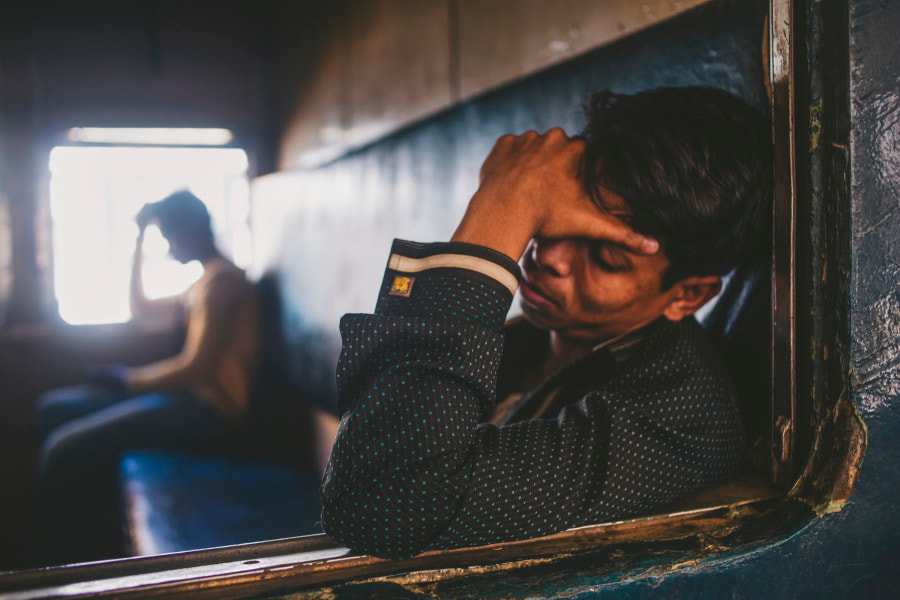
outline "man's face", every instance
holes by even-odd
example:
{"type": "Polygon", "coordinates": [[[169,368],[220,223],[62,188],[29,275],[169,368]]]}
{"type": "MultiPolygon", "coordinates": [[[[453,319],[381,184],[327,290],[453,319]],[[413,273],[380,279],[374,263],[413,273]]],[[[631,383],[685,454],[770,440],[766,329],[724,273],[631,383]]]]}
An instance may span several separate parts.
{"type": "Polygon", "coordinates": [[[164,231],[163,234],[169,244],[169,254],[180,263],[185,264],[196,258],[193,248],[192,240],[190,236],[184,232],[171,230],[173,231],[164,231]]]}
{"type": "MultiPolygon", "coordinates": [[[[662,277],[670,263],[662,248],[654,255],[636,254],[612,243],[580,238],[532,239],[522,258],[523,279],[520,289],[520,302],[524,315],[537,326],[551,330],[566,338],[599,342],[632,331],[657,319],[678,296],[676,286],[665,291],[661,290],[662,277]]],[[[601,189],[605,205],[616,215],[623,216],[626,210],[623,199],[601,189]]]]}
{"type": "Polygon", "coordinates": [[[526,318],[539,327],[550,329],[567,338],[602,341],[638,328],[657,319],[675,298],[674,290],[661,291],[661,278],[670,263],[662,251],[650,256],[636,254],[614,245],[587,239],[535,240],[530,241],[522,260],[523,280],[520,287],[521,307],[526,318]]]}

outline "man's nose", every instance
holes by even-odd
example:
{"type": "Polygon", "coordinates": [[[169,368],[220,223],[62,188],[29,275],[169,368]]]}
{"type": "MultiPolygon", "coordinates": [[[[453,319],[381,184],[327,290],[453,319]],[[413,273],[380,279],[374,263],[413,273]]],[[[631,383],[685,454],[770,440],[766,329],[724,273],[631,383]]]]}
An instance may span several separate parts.
{"type": "Polygon", "coordinates": [[[535,264],[556,276],[566,276],[571,273],[577,250],[576,240],[570,239],[545,239],[535,238],[532,242],[531,257],[535,264]]]}

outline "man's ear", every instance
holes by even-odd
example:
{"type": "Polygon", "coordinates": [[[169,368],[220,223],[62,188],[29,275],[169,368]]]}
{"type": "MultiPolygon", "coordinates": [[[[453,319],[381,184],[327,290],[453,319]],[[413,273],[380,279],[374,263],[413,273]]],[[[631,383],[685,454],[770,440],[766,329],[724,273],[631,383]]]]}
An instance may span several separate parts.
{"type": "Polygon", "coordinates": [[[707,276],[692,276],[681,280],[673,286],[674,299],[664,308],[663,315],[671,321],[678,321],[694,313],[710,300],[718,294],[722,286],[720,277],[711,275],[707,276]]]}

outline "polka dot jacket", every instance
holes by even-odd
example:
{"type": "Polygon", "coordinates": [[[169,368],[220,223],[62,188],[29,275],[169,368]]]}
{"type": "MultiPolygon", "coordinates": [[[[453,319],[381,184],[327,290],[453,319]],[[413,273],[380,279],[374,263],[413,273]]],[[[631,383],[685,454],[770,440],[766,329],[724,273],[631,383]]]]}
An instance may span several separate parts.
{"type": "Polygon", "coordinates": [[[482,422],[498,400],[498,386],[509,385],[545,352],[546,336],[523,322],[504,331],[504,323],[519,277],[518,264],[488,248],[460,243],[417,244],[395,240],[374,314],[350,314],[341,318],[342,351],[337,368],[340,427],[323,480],[323,528],[332,539],[355,550],[380,557],[405,558],[427,550],[472,546],[542,536],[573,527],[636,515],[722,480],[740,464],[743,449],[742,430],[731,382],[703,329],[692,318],[676,324],[663,319],[630,336],[621,353],[605,346],[572,363],[518,403],[501,427],[482,422]],[[534,406],[543,406],[540,418],[533,418],[534,406]]]}

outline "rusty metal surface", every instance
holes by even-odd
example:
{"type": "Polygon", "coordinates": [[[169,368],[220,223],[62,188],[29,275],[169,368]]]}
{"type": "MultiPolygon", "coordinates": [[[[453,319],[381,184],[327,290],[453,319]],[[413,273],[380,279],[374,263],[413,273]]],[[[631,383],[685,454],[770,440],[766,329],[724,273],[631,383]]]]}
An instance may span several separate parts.
{"type": "Polygon", "coordinates": [[[849,498],[858,477],[866,446],[866,429],[849,396],[850,327],[849,288],[851,272],[850,168],[848,148],[850,131],[848,80],[849,58],[844,40],[848,27],[847,7],[838,2],[798,4],[794,12],[793,32],[802,42],[795,50],[795,117],[794,121],[797,175],[797,212],[802,215],[797,232],[797,278],[802,294],[798,298],[797,331],[804,344],[798,346],[796,365],[799,389],[795,411],[797,423],[797,465],[806,465],[791,493],[821,513],[839,510],[849,498]]]}
{"type": "Polygon", "coordinates": [[[778,0],[770,2],[769,27],[769,92],[772,109],[773,133],[773,150],[772,293],[772,322],[771,443],[772,479],[784,486],[789,486],[796,470],[796,415],[797,397],[796,364],[797,342],[795,321],[796,313],[796,228],[797,224],[796,145],[794,89],[794,54],[795,40],[792,14],[795,4],[792,0],[778,0]]]}

